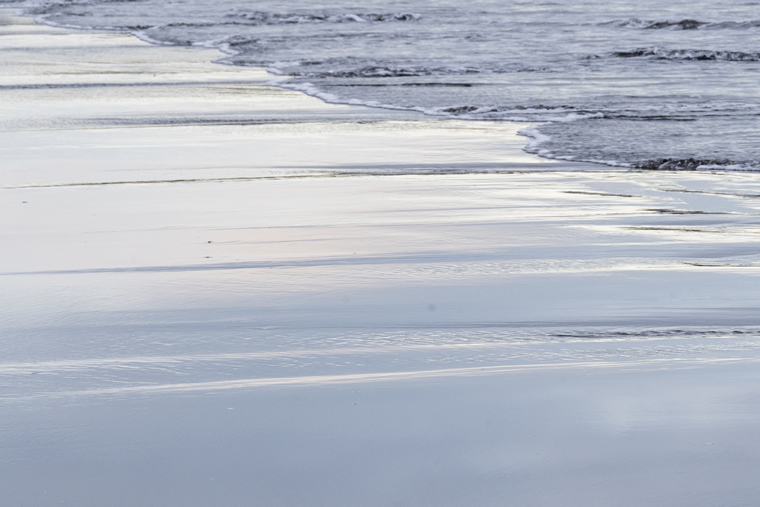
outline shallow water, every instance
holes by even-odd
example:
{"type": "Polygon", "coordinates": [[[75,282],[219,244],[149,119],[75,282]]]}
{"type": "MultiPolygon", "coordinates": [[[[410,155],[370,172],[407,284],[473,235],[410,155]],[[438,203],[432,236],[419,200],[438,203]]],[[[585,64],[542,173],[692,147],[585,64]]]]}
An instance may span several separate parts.
{"type": "MultiPolygon", "coordinates": [[[[268,505],[699,506],[753,505],[759,496],[755,469],[760,446],[758,384],[760,179],[757,174],[624,171],[524,154],[518,124],[426,119],[420,114],[328,104],[295,92],[264,86],[272,78],[259,69],[208,64],[217,52],[176,47],[156,48],[127,35],[60,30],[0,13],[0,161],[0,352],[0,501],[3,505],[150,506],[268,505]]],[[[135,10],[148,3],[112,4],[135,10]]]]}
{"type": "Polygon", "coordinates": [[[610,1],[499,2],[482,0],[464,3],[448,0],[349,3],[338,1],[318,7],[302,0],[249,2],[200,0],[146,0],[123,2],[85,0],[24,3],[41,21],[68,26],[128,30],[143,38],[157,43],[214,46],[228,53],[221,63],[264,67],[292,77],[285,85],[331,101],[416,109],[433,115],[479,119],[553,122],[524,132],[534,139],[528,150],[541,156],[647,168],[688,169],[711,167],[750,169],[760,165],[757,121],[760,104],[756,89],[760,58],[757,36],[760,26],[760,6],[749,1],[716,7],[711,1],[640,2],[610,1]]]}

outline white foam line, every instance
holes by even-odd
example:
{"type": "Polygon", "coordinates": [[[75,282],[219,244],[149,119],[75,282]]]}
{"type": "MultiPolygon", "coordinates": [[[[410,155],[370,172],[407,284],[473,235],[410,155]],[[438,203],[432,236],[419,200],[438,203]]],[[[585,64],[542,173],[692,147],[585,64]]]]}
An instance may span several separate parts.
{"type": "Polygon", "coordinates": [[[95,359],[64,361],[54,361],[34,363],[16,363],[0,364],[0,374],[28,373],[30,371],[38,372],[71,371],[90,368],[95,369],[107,367],[132,367],[136,365],[153,366],[205,361],[292,358],[361,354],[373,354],[394,353],[400,351],[462,349],[479,349],[484,348],[507,347],[526,344],[526,342],[510,343],[511,344],[499,343],[454,344],[434,345],[392,345],[385,347],[358,347],[320,350],[316,349],[241,353],[211,354],[166,356],[149,356],[106,359],[95,359]]]}
{"type": "MultiPolygon", "coordinates": [[[[686,369],[704,366],[760,362],[758,358],[723,358],[719,359],[657,359],[641,361],[613,362],[596,361],[479,367],[375,373],[289,377],[256,378],[222,381],[152,385],[47,393],[41,397],[67,397],[99,395],[119,395],[161,393],[181,393],[219,391],[273,387],[342,385],[346,384],[369,383],[461,377],[474,377],[526,372],[577,369],[633,369],[640,370],[675,369],[686,369]]],[[[41,396],[31,396],[19,399],[36,398],[41,396]]]]}
{"type": "MultiPolygon", "coordinates": [[[[391,345],[383,347],[354,347],[323,349],[293,350],[239,353],[206,354],[167,356],[144,356],[96,359],[70,360],[0,364],[0,375],[22,374],[45,372],[66,371],[70,372],[79,370],[111,368],[116,369],[167,365],[211,361],[223,361],[311,357],[365,354],[392,354],[400,352],[421,351],[498,349],[531,346],[536,345],[535,335],[525,335],[511,342],[490,342],[445,344],[391,345]]],[[[575,343],[625,343],[681,340],[694,338],[687,332],[682,335],[670,336],[632,336],[603,338],[595,337],[591,339],[581,338],[560,339],[552,336],[540,336],[540,345],[556,343],[568,344],[575,343]]],[[[724,335],[718,335],[713,339],[723,339],[724,335]]],[[[726,334],[732,333],[727,329],[726,334]]]]}

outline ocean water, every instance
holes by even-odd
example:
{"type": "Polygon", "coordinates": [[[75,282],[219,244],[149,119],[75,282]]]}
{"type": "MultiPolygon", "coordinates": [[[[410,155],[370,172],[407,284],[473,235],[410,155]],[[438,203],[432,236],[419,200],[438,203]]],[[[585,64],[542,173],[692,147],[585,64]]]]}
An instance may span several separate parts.
{"type": "Polygon", "coordinates": [[[760,493],[756,472],[760,446],[760,253],[760,177],[742,172],[563,171],[521,155],[517,124],[493,122],[525,118],[534,152],[642,165],[647,161],[687,169],[719,155],[740,168],[753,168],[751,79],[756,64],[749,42],[738,50],[731,33],[750,38],[756,29],[699,25],[695,20],[750,19],[748,12],[657,12],[555,5],[418,7],[412,4],[337,6],[130,1],[107,3],[17,4],[50,24],[123,30],[153,42],[214,47],[226,52],[147,47],[131,37],[48,29],[0,12],[0,155],[1,165],[0,249],[0,504],[77,507],[335,505],[712,507],[756,505],[760,493]],[[264,72],[208,63],[212,57],[228,64],[266,66],[292,86],[330,100],[423,110],[432,121],[398,121],[422,115],[332,106],[263,86],[264,72]],[[710,72],[728,81],[699,88],[710,72]],[[725,38],[708,50],[705,36],[725,38]],[[473,119],[468,122],[436,120],[453,116],[473,119]],[[482,173],[436,175],[439,170],[482,173]]]}
{"type": "Polygon", "coordinates": [[[34,0],[21,4],[41,22],[83,28],[124,30],[146,40],[163,44],[215,47],[226,53],[218,63],[262,67],[291,78],[280,85],[304,91],[328,101],[417,110],[435,116],[491,121],[528,121],[536,125],[523,133],[531,138],[527,150],[545,157],[650,169],[725,168],[751,170],[760,167],[760,95],[757,88],[760,71],[760,3],[739,1],[719,5],[705,0],[643,1],[604,0],[504,1],[405,0],[351,2],[344,0],[318,4],[301,0],[256,1],[228,0],[34,0]]]}

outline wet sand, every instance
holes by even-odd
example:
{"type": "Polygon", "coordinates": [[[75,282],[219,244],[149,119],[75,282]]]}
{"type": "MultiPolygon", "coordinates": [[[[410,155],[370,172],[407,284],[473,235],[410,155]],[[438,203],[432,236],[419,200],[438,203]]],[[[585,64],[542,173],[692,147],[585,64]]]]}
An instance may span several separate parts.
{"type": "Polygon", "coordinates": [[[740,173],[634,172],[544,160],[523,152],[522,124],[435,121],[412,113],[335,105],[265,85],[274,78],[260,70],[211,64],[218,54],[210,50],[151,46],[126,35],[68,31],[40,26],[3,10],[0,23],[0,168],[0,349],[0,494],[8,505],[201,505],[516,505],[639,506],[750,505],[760,493],[754,474],[760,449],[758,395],[760,176],[740,173]]]}

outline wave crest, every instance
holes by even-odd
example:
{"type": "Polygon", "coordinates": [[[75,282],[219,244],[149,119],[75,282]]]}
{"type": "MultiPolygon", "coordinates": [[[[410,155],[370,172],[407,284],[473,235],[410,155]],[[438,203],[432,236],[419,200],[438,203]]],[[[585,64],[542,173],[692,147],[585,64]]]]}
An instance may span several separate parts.
{"type": "Polygon", "coordinates": [[[688,49],[666,49],[658,47],[651,47],[649,48],[638,48],[631,51],[620,51],[611,53],[613,56],[623,58],[647,58],[661,60],[696,61],[742,61],[755,62],[760,61],[760,53],[755,52],[751,53],[735,51],[720,51],[688,49]]]}
{"type": "Polygon", "coordinates": [[[419,67],[387,66],[367,66],[356,69],[340,70],[331,70],[316,72],[301,72],[291,69],[288,70],[288,74],[296,77],[319,78],[374,78],[397,77],[417,77],[434,76],[457,75],[466,75],[487,73],[489,70],[470,67],[457,68],[439,67],[435,68],[419,67]]]}
{"type": "MultiPolygon", "coordinates": [[[[545,68],[527,67],[517,64],[495,65],[453,65],[427,66],[398,64],[394,65],[387,62],[367,60],[362,61],[351,56],[321,60],[282,61],[268,67],[278,70],[277,71],[294,77],[319,79],[342,78],[349,79],[376,78],[417,77],[486,75],[539,72],[549,73],[557,71],[552,68],[545,68]]],[[[230,42],[229,46],[238,46],[252,43],[252,39],[242,37],[239,41],[230,42]]],[[[465,83],[456,83],[461,86],[465,83]]]]}
{"type": "Polygon", "coordinates": [[[663,20],[665,21],[649,20],[645,20],[637,18],[628,18],[630,19],[616,20],[600,23],[599,26],[609,26],[620,28],[651,30],[683,30],[712,29],[747,29],[760,27],[760,20],[735,21],[707,22],[691,19],[685,19],[677,21],[663,20]]]}
{"type": "Polygon", "coordinates": [[[662,21],[644,20],[636,18],[631,18],[626,20],[616,20],[600,24],[604,26],[611,26],[624,28],[643,29],[661,29],[684,30],[693,30],[711,24],[691,19],[686,19],[678,21],[662,21]]]}
{"type": "Polygon", "coordinates": [[[268,25],[305,24],[338,23],[400,22],[417,21],[422,18],[419,14],[411,13],[346,13],[330,15],[321,13],[317,14],[307,13],[275,13],[259,11],[245,11],[237,10],[225,15],[229,17],[243,19],[253,24],[268,25]]]}
{"type": "Polygon", "coordinates": [[[696,170],[700,168],[734,166],[737,164],[729,159],[702,159],[688,158],[682,159],[666,158],[642,161],[632,165],[636,168],[650,170],[696,170]]]}

